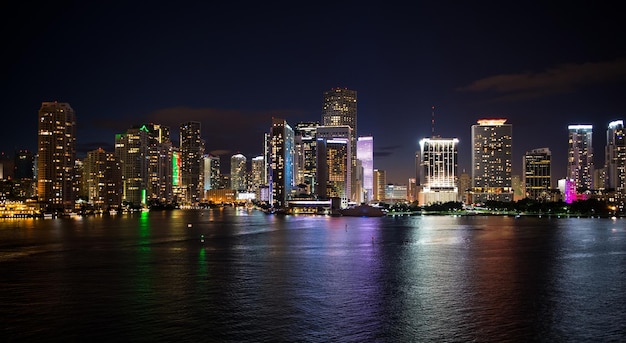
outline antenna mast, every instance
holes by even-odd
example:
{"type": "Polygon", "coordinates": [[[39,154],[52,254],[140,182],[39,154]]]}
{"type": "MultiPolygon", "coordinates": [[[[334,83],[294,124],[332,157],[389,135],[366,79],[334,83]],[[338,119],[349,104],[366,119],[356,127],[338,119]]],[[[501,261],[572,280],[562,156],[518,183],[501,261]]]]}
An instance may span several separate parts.
{"type": "Polygon", "coordinates": [[[435,107],[433,104],[432,109],[432,113],[431,128],[432,132],[431,133],[433,138],[435,135],[435,107]]]}

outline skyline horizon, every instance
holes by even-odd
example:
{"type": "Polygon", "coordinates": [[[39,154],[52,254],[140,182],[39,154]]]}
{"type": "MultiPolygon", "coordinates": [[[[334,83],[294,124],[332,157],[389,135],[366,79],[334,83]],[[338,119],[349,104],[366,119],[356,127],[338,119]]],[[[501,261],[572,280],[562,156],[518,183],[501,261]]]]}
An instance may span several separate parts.
{"type": "MultiPolygon", "coordinates": [[[[116,134],[122,133],[133,127],[139,127],[144,124],[156,124],[168,127],[170,131],[170,138],[173,143],[179,144],[179,126],[185,122],[190,121],[184,121],[176,125],[172,125],[173,121],[168,120],[170,125],[164,124],[157,122],[138,122],[132,125],[125,130],[112,134],[112,143],[103,144],[96,147],[90,143],[81,143],[78,139],[81,135],[77,129],[77,158],[84,158],[87,152],[101,148],[109,152],[114,152],[114,138],[116,134]]],[[[241,154],[245,156],[247,160],[247,166],[249,170],[252,158],[262,155],[262,136],[260,136],[261,148],[258,149],[259,153],[246,152],[238,150],[225,150],[207,149],[204,153],[220,157],[220,170],[227,174],[230,172],[230,157],[236,154],[241,154]]],[[[523,181],[523,168],[521,160],[523,160],[524,154],[536,149],[549,149],[552,157],[551,162],[551,169],[556,170],[554,162],[555,153],[553,147],[536,145],[536,147],[518,153],[520,162],[517,165],[518,173],[516,170],[516,159],[512,158],[513,167],[511,176],[519,176],[523,181]]],[[[592,144],[594,159],[594,167],[600,165],[603,167],[605,163],[604,149],[606,146],[606,141],[601,147],[601,154],[597,154],[597,144],[592,144]]],[[[387,175],[396,175],[397,170],[376,167],[376,136],[361,135],[357,131],[357,137],[373,137],[374,145],[374,169],[384,170],[387,175]]],[[[594,124],[588,124],[592,121],[583,122],[566,124],[567,129],[573,126],[592,126],[592,136],[596,136],[607,133],[605,129],[599,133],[594,124]]],[[[17,147],[12,151],[0,150],[1,153],[9,155],[21,150],[29,150],[36,154],[37,135],[32,143],[33,148],[23,147],[17,147]]],[[[389,178],[387,184],[407,185],[410,178],[415,177],[415,169],[412,175],[407,174],[403,180],[396,177],[390,181],[389,178]]],[[[491,119],[503,119],[515,129],[515,125],[509,122],[509,119],[504,116],[482,116],[476,119],[476,125],[480,120],[491,119]]],[[[552,172],[551,182],[552,188],[556,188],[558,180],[566,177],[565,173],[560,176],[552,172]]],[[[471,172],[466,172],[466,170],[471,170],[471,157],[470,164],[463,167],[458,162],[458,176],[464,173],[471,175],[471,172]]],[[[302,120],[295,122],[291,122],[284,118],[293,129],[298,123],[316,122],[321,126],[321,120],[302,120]]],[[[427,136],[419,139],[436,137],[441,138],[455,138],[459,139],[459,143],[456,147],[463,147],[459,136],[444,136],[437,134],[433,136],[427,136]]],[[[202,119],[192,120],[201,123],[201,136],[203,140],[208,141],[202,131],[203,123],[202,119]]],[[[617,118],[605,124],[607,128],[613,123],[625,120],[617,118]]],[[[512,151],[515,152],[515,134],[513,131],[512,140],[512,151]]],[[[56,101],[44,101],[40,103],[56,102],[69,104],[74,109],[70,102],[56,101]]],[[[457,148],[459,152],[459,162],[463,159],[459,149],[457,148]]],[[[77,127],[79,127],[79,121],[80,115],[77,114],[77,127]]],[[[561,158],[566,162],[567,157],[566,155],[561,158]]],[[[411,163],[415,163],[414,154],[411,163]]],[[[562,169],[566,171],[565,164],[562,169]]],[[[468,154],[471,156],[471,149],[468,154]]],[[[5,142],[0,142],[1,146],[5,142]]],[[[416,149],[416,153],[420,150],[416,149]]],[[[409,161],[407,158],[407,165],[409,161]]]]}

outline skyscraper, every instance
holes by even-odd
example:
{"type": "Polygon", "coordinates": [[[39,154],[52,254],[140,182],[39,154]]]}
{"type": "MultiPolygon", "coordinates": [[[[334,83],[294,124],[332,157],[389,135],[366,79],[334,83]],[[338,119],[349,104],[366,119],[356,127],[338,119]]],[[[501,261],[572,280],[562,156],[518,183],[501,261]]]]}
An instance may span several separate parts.
{"type": "Polygon", "coordinates": [[[84,189],[82,193],[86,194],[88,202],[96,209],[101,209],[118,208],[121,204],[121,182],[122,184],[120,164],[118,160],[112,152],[106,152],[101,148],[88,152],[83,162],[83,180],[82,185],[84,189]]]}
{"type": "Polygon", "coordinates": [[[261,155],[253,158],[251,162],[251,173],[252,181],[251,179],[252,190],[256,191],[265,185],[265,159],[263,155],[261,155]]]}
{"type": "Polygon", "coordinates": [[[607,188],[615,190],[616,197],[622,202],[626,199],[626,143],[623,120],[617,120],[609,123],[607,131],[607,141],[605,157],[607,180],[606,182],[607,188]]]}
{"type": "Polygon", "coordinates": [[[421,179],[419,183],[418,204],[425,205],[437,202],[444,202],[458,201],[457,171],[458,161],[458,157],[457,146],[459,141],[455,138],[449,138],[434,137],[430,138],[425,138],[420,141],[420,170],[419,174],[421,179]]]}
{"type": "Polygon", "coordinates": [[[74,208],[74,194],[72,184],[76,154],[76,127],[75,112],[68,103],[60,103],[56,102],[43,102],[39,111],[38,130],[38,198],[43,208],[54,211],[74,208]]]}
{"type": "Polygon", "coordinates": [[[374,169],[373,174],[373,194],[372,201],[384,201],[385,199],[386,174],[385,170],[374,169]]]}
{"type": "Polygon", "coordinates": [[[477,125],[472,125],[471,129],[473,150],[472,151],[472,201],[476,203],[482,203],[488,200],[503,201],[513,201],[513,193],[511,180],[512,166],[512,124],[506,124],[506,119],[479,119],[477,125]]]}
{"type": "Polygon", "coordinates": [[[349,126],[352,130],[350,138],[349,136],[350,149],[352,153],[350,161],[351,176],[350,185],[350,192],[347,197],[352,200],[356,200],[356,195],[351,192],[356,189],[354,176],[356,175],[356,160],[357,124],[357,92],[346,88],[334,88],[323,93],[322,126],[349,126]]]}
{"type": "Polygon", "coordinates": [[[301,122],[296,125],[294,131],[295,136],[294,140],[295,144],[295,159],[294,159],[296,174],[296,184],[307,184],[308,192],[312,193],[316,193],[316,147],[317,127],[319,127],[319,123],[315,122],[301,122]]]}
{"type": "Polygon", "coordinates": [[[204,154],[204,142],[201,138],[201,126],[200,122],[194,121],[189,121],[180,125],[180,143],[181,165],[181,181],[184,194],[184,202],[187,204],[197,204],[202,198],[203,183],[202,166],[202,158],[204,154]]]}
{"type": "Polygon", "coordinates": [[[272,118],[271,137],[269,166],[270,166],[269,180],[270,186],[270,203],[273,207],[280,208],[285,208],[294,185],[294,156],[295,152],[294,145],[294,134],[293,130],[284,119],[276,118],[272,118]]]}
{"type": "Polygon", "coordinates": [[[149,131],[146,126],[136,127],[127,130],[126,132],[115,136],[115,156],[120,162],[122,183],[121,187],[122,197],[122,202],[126,205],[133,208],[138,208],[146,205],[147,197],[148,171],[148,153],[149,131]]]}
{"type": "Polygon", "coordinates": [[[576,188],[577,192],[582,191],[590,190],[594,189],[593,180],[593,173],[594,169],[593,156],[592,133],[593,129],[593,125],[569,125],[568,157],[567,178],[573,180],[576,188]]]}
{"type": "Polygon", "coordinates": [[[350,189],[350,167],[349,163],[350,159],[350,146],[348,138],[336,138],[332,139],[318,137],[317,142],[317,174],[318,194],[320,198],[327,199],[332,197],[341,198],[343,203],[347,204],[348,196],[350,189]]]}
{"type": "Polygon", "coordinates": [[[351,166],[350,162],[356,154],[351,143],[350,143],[353,136],[353,129],[347,125],[339,125],[335,126],[319,126],[317,129],[317,178],[318,186],[317,193],[321,198],[339,196],[346,203],[352,199],[357,199],[353,188],[355,184],[353,175],[356,171],[356,165],[351,166]],[[342,191],[336,190],[330,191],[330,188],[336,188],[339,187],[346,187],[342,191]],[[339,178],[341,178],[341,186],[338,185],[339,178]],[[339,176],[339,173],[345,173],[345,175],[339,176]],[[340,163],[347,163],[341,167],[340,163]],[[321,148],[320,145],[325,145],[325,148],[321,148]],[[346,155],[346,160],[341,156],[346,155]],[[328,182],[334,183],[331,186],[328,182]],[[328,141],[332,141],[329,146],[328,141]]]}
{"type": "Polygon", "coordinates": [[[550,200],[551,178],[551,151],[547,148],[541,148],[532,150],[525,153],[523,162],[524,170],[524,184],[526,197],[531,199],[548,201],[550,200]]]}
{"type": "Polygon", "coordinates": [[[240,192],[247,191],[246,177],[247,169],[247,160],[245,156],[241,154],[236,154],[231,156],[230,175],[231,189],[240,192]]]}
{"type": "Polygon", "coordinates": [[[357,159],[362,162],[363,174],[362,187],[364,190],[365,195],[363,201],[368,202],[373,199],[373,172],[374,168],[373,157],[373,137],[370,136],[366,137],[358,137],[357,144],[357,159]]]}

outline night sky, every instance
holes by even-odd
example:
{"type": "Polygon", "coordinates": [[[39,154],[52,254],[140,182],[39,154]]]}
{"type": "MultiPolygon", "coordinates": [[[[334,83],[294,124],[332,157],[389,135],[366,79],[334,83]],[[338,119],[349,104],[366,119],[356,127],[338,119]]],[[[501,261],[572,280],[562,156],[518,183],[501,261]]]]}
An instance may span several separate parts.
{"type": "Polygon", "coordinates": [[[523,152],[548,146],[553,154],[553,179],[565,177],[568,124],[593,124],[596,163],[602,165],[607,123],[626,118],[626,39],[623,12],[598,1],[582,7],[547,5],[542,2],[428,2],[234,2],[116,2],[68,1],[35,5],[25,2],[3,6],[2,120],[0,150],[12,154],[15,149],[37,149],[37,113],[42,101],[69,102],[77,114],[79,156],[99,147],[113,152],[114,136],[137,124],[149,122],[170,126],[174,142],[178,142],[178,124],[190,120],[200,120],[207,150],[222,157],[225,172],[230,156],[238,151],[251,158],[262,153],[263,133],[269,131],[272,116],[285,118],[293,127],[299,121],[321,121],[322,93],[334,87],[346,87],[358,91],[358,135],[375,137],[375,168],[387,170],[387,182],[405,184],[414,174],[414,157],[420,138],[431,137],[431,106],[435,106],[435,135],[459,138],[459,167],[469,172],[471,152],[470,127],[480,118],[506,118],[513,126],[513,175],[520,175],[523,152]]]}

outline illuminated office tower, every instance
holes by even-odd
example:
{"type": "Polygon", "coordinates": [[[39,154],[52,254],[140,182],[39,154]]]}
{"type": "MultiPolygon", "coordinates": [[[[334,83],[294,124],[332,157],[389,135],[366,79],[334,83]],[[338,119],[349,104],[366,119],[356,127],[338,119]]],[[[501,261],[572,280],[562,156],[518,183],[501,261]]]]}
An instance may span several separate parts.
{"type": "Polygon", "coordinates": [[[316,122],[301,122],[295,125],[294,133],[295,155],[294,164],[295,162],[295,172],[296,184],[306,184],[309,193],[316,193],[316,146],[317,128],[320,124],[316,122]]]}
{"type": "Polygon", "coordinates": [[[181,181],[184,203],[188,205],[197,204],[202,198],[203,183],[202,164],[202,158],[204,154],[204,142],[201,138],[201,126],[200,122],[194,121],[189,121],[180,125],[180,133],[181,181]]]}
{"type": "Polygon", "coordinates": [[[224,188],[221,187],[220,164],[220,157],[209,154],[206,154],[203,159],[204,166],[203,170],[204,178],[203,176],[205,194],[208,190],[224,188]]]}
{"type": "Polygon", "coordinates": [[[274,208],[285,208],[289,199],[292,190],[294,186],[294,157],[295,153],[294,142],[294,134],[293,130],[284,119],[277,118],[273,118],[272,121],[269,165],[270,203],[274,208]]]}
{"type": "Polygon", "coordinates": [[[513,193],[511,180],[512,166],[512,124],[506,124],[506,119],[479,119],[477,125],[472,125],[471,130],[473,151],[472,149],[472,201],[476,203],[483,203],[488,200],[503,201],[513,201],[513,193]]]}
{"type": "Polygon", "coordinates": [[[532,150],[525,153],[523,162],[524,170],[524,185],[526,198],[537,200],[549,201],[551,196],[550,192],[551,186],[551,151],[547,148],[541,148],[532,150]]]}
{"type": "Polygon", "coordinates": [[[568,125],[569,134],[568,147],[568,155],[567,178],[573,180],[576,188],[577,192],[589,190],[593,189],[593,168],[594,170],[593,157],[592,135],[593,125],[568,125]]]}
{"type": "Polygon", "coordinates": [[[173,179],[174,170],[173,159],[173,145],[170,138],[170,131],[168,127],[157,124],[147,124],[142,126],[148,133],[148,144],[147,157],[148,161],[147,168],[146,201],[151,205],[165,205],[174,202],[173,179]]]}
{"type": "Polygon", "coordinates": [[[357,144],[357,159],[361,161],[363,170],[362,187],[364,191],[364,197],[363,202],[368,202],[373,199],[373,141],[373,137],[370,136],[366,137],[358,137],[357,144]]]}
{"type": "Polygon", "coordinates": [[[148,150],[149,134],[148,129],[142,126],[128,129],[125,133],[116,134],[115,139],[115,156],[120,162],[122,184],[121,189],[122,202],[126,205],[132,208],[139,208],[146,205],[146,200],[148,177],[148,150]]]}
{"type": "Polygon", "coordinates": [[[245,156],[241,154],[236,154],[231,156],[230,175],[231,189],[240,192],[247,191],[246,177],[247,169],[247,160],[245,156]]]}
{"type": "Polygon", "coordinates": [[[347,204],[348,196],[350,189],[350,142],[348,138],[325,138],[317,137],[317,173],[318,195],[321,199],[327,199],[333,197],[341,198],[343,203],[347,204]]]}
{"type": "Polygon", "coordinates": [[[626,144],[623,120],[618,120],[609,123],[607,131],[607,142],[605,155],[606,171],[606,185],[608,189],[615,189],[616,198],[623,202],[626,197],[626,144]]]}
{"type": "Polygon", "coordinates": [[[252,190],[256,191],[260,188],[265,185],[264,181],[265,177],[264,175],[265,171],[265,159],[263,155],[254,157],[251,161],[251,178],[252,178],[251,182],[252,190]]]}
{"type": "Polygon", "coordinates": [[[105,151],[101,148],[95,150],[89,151],[83,161],[82,179],[83,179],[82,185],[83,189],[81,193],[86,194],[88,203],[92,205],[94,209],[99,209],[104,210],[112,208],[119,208],[121,204],[121,186],[122,182],[120,164],[114,153],[105,151]]]}
{"type": "Polygon", "coordinates": [[[386,172],[384,170],[374,169],[373,172],[373,192],[372,201],[384,201],[385,199],[386,176],[386,172]]]}
{"type": "Polygon", "coordinates": [[[357,92],[346,88],[334,88],[323,93],[322,126],[348,126],[352,129],[349,137],[350,149],[352,153],[350,162],[351,172],[350,192],[348,196],[350,200],[356,200],[356,194],[352,194],[356,189],[356,158],[357,128],[357,92]]]}
{"type": "Polygon", "coordinates": [[[458,143],[458,139],[454,138],[447,138],[433,137],[420,140],[420,170],[419,174],[421,179],[419,183],[418,204],[425,205],[437,202],[444,202],[458,201],[457,173],[458,157],[457,147],[458,143]]]}
{"type": "Polygon", "coordinates": [[[74,195],[72,182],[76,157],[76,126],[75,113],[68,103],[48,102],[43,102],[38,114],[38,199],[44,209],[55,211],[74,208],[74,195]]]}
{"type": "MultiPolygon", "coordinates": [[[[351,166],[350,162],[355,153],[350,142],[353,135],[353,129],[347,125],[340,126],[319,126],[317,129],[317,146],[322,141],[332,140],[337,141],[346,141],[348,142],[346,154],[349,158],[346,160],[347,166],[341,166],[340,170],[346,173],[346,188],[343,200],[348,201],[353,199],[357,199],[353,189],[355,181],[352,174],[356,172],[356,165],[351,166]]],[[[320,188],[317,191],[317,195],[328,194],[328,189],[322,184],[318,183],[320,188]]],[[[320,174],[320,151],[318,146],[317,157],[317,173],[320,174]]],[[[318,182],[326,179],[323,177],[317,177],[318,182]]],[[[321,161],[325,160],[326,156],[325,155],[321,157],[321,161]]],[[[336,165],[337,161],[333,163],[336,165]]]]}

